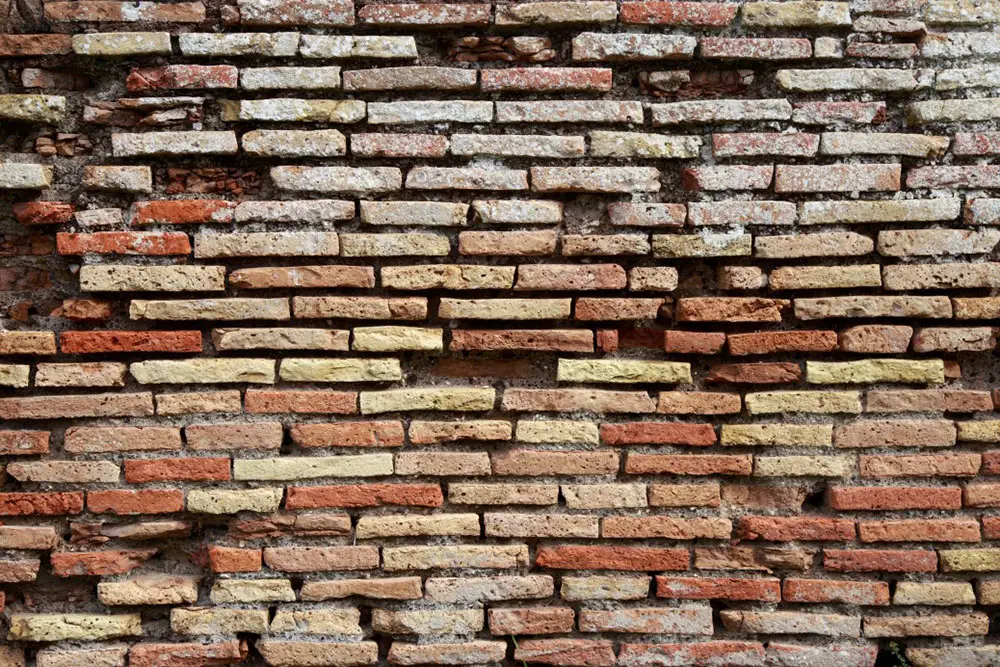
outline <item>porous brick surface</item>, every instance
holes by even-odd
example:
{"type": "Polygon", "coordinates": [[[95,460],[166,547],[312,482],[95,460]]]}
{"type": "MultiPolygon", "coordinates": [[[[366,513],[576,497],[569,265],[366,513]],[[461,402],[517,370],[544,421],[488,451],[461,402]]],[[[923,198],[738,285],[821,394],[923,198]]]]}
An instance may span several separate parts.
{"type": "Polygon", "coordinates": [[[1000,276],[1000,0],[82,0],[0,0],[0,667],[354,667],[366,665],[548,665],[558,667],[875,667],[981,667],[1000,664],[995,611],[1000,599],[1000,417],[995,416],[1000,276]]]}

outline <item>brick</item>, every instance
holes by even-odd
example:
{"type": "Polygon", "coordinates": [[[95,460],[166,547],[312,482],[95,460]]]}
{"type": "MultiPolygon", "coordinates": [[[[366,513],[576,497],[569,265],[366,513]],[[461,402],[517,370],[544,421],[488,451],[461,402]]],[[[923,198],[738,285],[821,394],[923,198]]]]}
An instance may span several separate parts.
{"type": "Polygon", "coordinates": [[[800,517],[779,518],[759,517],[742,517],[736,528],[736,533],[746,539],[760,539],[770,541],[793,541],[797,540],[820,541],[852,541],[855,537],[854,522],[850,520],[800,517]]]}
{"type": "Polygon", "coordinates": [[[351,137],[351,151],[353,155],[361,157],[444,157],[449,147],[449,139],[438,135],[410,134],[377,134],[353,133],[351,137]]]}
{"type": "Polygon", "coordinates": [[[238,148],[235,133],[231,131],[176,131],[172,132],[150,132],[139,134],[121,133],[112,135],[112,144],[113,154],[118,157],[201,155],[226,155],[235,154],[238,148]]]}
{"type": "Polygon", "coordinates": [[[601,537],[630,539],[637,538],[699,539],[728,539],[732,531],[731,522],[727,519],[675,519],[667,517],[605,517],[601,523],[601,537]]]}
{"type": "Polygon", "coordinates": [[[760,663],[764,656],[764,645],[754,642],[724,641],[709,641],[707,642],[690,642],[675,644],[627,643],[620,647],[618,664],[631,667],[659,660],[672,660],[695,664],[712,664],[713,662],[751,665],[760,663]]]}
{"type": "Polygon", "coordinates": [[[514,652],[515,659],[548,665],[586,665],[592,667],[608,667],[616,663],[612,642],[604,640],[563,639],[529,639],[520,641],[514,652]]]}
{"type": "Polygon", "coordinates": [[[601,440],[605,445],[659,444],[708,446],[714,444],[717,440],[712,424],[694,424],[671,422],[631,422],[633,423],[601,424],[601,440]]]}
{"type": "Polygon", "coordinates": [[[442,27],[486,24],[489,20],[489,5],[475,4],[466,5],[456,4],[445,4],[427,7],[418,7],[402,4],[384,4],[362,7],[357,16],[362,24],[397,27],[442,27]]]}
{"type": "Polygon", "coordinates": [[[864,455],[859,458],[859,469],[863,477],[907,477],[930,476],[955,477],[974,477],[980,469],[982,458],[979,454],[958,454],[956,455],[928,455],[894,456],[864,455]]]}
{"type": "Polygon", "coordinates": [[[897,542],[901,541],[912,542],[922,541],[961,542],[979,542],[981,538],[979,521],[917,519],[912,520],[859,522],[859,535],[862,542],[897,542]]]}
{"type": "Polygon", "coordinates": [[[602,92],[610,90],[612,86],[612,70],[604,68],[554,68],[518,68],[483,70],[481,76],[481,90],[493,92],[602,92]]]}
{"type": "Polygon", "coordinates": [[[478,603],[522,599],[540,599],[550,597],[554,591],[553,577],[546,575],[510,576],[502,575],[492,577],[428,578],[426,582],[425,595],[429,601],[441,603],[460,604],[478,603]]]}
{"type": "Polygon", "coordinates": [[[582,33],[574,37],[572,44],[572,58],[576,61],[600,61],[605,62],[686,59],[693,57],[696,40],[692,37],[684,35],[666,35],[631,33],[606,34],[602,33],[582,33]]]}
{"type": "Polygon", "coordinates": [[[570,2],[548,1],[541,4],[533,2],[508,4],[497,8],[496,24],[505,26],[526,25],[557,25],[614,23],[618,9],[609,2],[596,0],[588,0],[583,2],[570,2]]]}
{"type": "Polygon", "coordinates": [[[689,555],[686,549],[652,548],[646,547],[586,546],[543,546],[538,549],[536,563],[541,566],[558,569],[645,571],[678,570],[688,570],[689,555]]]}
{"type": "Polygon", "coordinates": [[[584,192],[607,193],[655,192],[660,190],[660,171],[651,167],[531,167],[531,189],[536,192],[584,192]]]}
{"type": "Polygon", "coordinates": [[[529,561],[527,547],[523,545],[467,545],[420,547],[383,548],[383,568],[389,571],[467,568],[492,569],[514,569],[524,567],[529,561]]]}
{"type": "Polygon", "coordinates": [[[716,474],[742,476],[750,475],[752,471],[752,460],[750,456],[736,455],[673,455],[639,454],[630,453],[626,458],[625,472],[631,474],[712,475],[716,474]]]}
{"type": "Polygon", "coordinates": [[[767,602],[778,602],[781,598],[781,582],[777,579],[708,578],[656,576],[656,597],[680,599],[710,599],[747,600],[767,602]]]}
{"type": "Polygon", "coordinates": [[[748,633],[781,634],[816,634],[828,636],[856,637],[860,635],[861,617],[833,614],[824,614],[797,612],[771,612],[765,611],[757,612],[724,610],[720,614],[723,625],[728,629],[748,633]]]}
{"type": "Polygon", "coordinates": [[[51,396],[37,397],[9,398],[0,399],[0,419],[43,419],[147,416],[153,414],[152,394],[143,392],[129,393],[51,396]]]}
{"type": "Polygon", "coordinates": [[[652,121],[654,126],[701,123],[740,122],[755,120],[788,120],[793,112],[787,99],[776,98],[759,100],[717,100],[678,102],[651,105],[652,121]]]}
{"type": "Polygon", "coordinates": [[[316,601],[345,598],[354,595],[376,599],[397,599],[401,600],[414,599],[422,596],[420,577],[400,577],[398,578],[343,579],[321,581],[308,581],[303,583],[301,594],[303,600],[316,601]]]}
{"type": "Polygon", "coordinates": [[[777,352],[826,352],[836,350],[838,346],[837,333],[832,331],[814,330],[797,330],[786,332],[766,332],[731,334],[727,337],[730,353],[739,356],[746,355],[769,354],[777,352]]]}
{"type": "Polygon", "coordinates": [[[579,625],[582,632],[611,632],[702,635],[710,635],[712,631],[711,610],[706,608],[633,608],[625,610],[608,611],[584,609],[580,612],[579,625]]]}
{"type": "Polygon", "coordinates": [[[780,322],[782,318],[781,311],[787,305],[787,301],[754,297],[693,297],[679,299],[676,318],[680,321],[697,322],[780,322]]]}
{"type": "Polygon", "coordinates": [[[129,92],[143,92],[157,90],[211,89],[232,89],[237,87],[238,68],[226,65],[169,65],[164,67],[135,68],[131,70],[126,80],[126,86],[129,92]]]}
{"type": "Polygon", "coordinates": [[[835,428],[834,441],[837,447],[849,448],[862,447],[912,446],[950,447],[956,443],[956,431],[953,423],[947,420],[869,420],[840,425],[835,428]]]}
{"type": "Polygon", "coordinates": [[[915,90],[920,84],[913,71],[901,69],[886,69],[845,68],[841,69],[825,69],[821,70],[795,69],[778,70],[775,78],[782,90],[813,93],[841,91],[902,92],[915,90]]]}
{"type": "Polygon", "coordinates": [[[667,352],[679,354],[702,354],[709,355],[718,354],[724,346],[726,338],[725,334],[720,332],[700,332],[673,330],[669,330],[665,332],[664,343],[664,348],[667,352]]]}
{"type": "Polygon", "coordinates": [[[840,572],[937,572],[938,554],[931,550],[882,550],[860,549],[845,550],[827,549],[824,552],[824,568],[831,571],[840,572]]]}
{"type": "Polygon", "coordinates": [[[529,389],[509,388],[503,394],[502,409],[518,412],[582,412],[605,413],[650,413],[655,411],[655,405],[646,392],[578,389],[529,389]]]}
{"type": "Polygon", "coordinates": [[[943,636],[950,637],[984,635],[989,633],[989,618],[985,614],[974,613],[962,615],[933,615],[921,617],[865,617],[865,637],[943,636]]]}
{"type": "Polygon", "coordinates": [[[567,452],[536,450],[511,450],[506,452],[497,453],[492,456],[493,474],[499,475],[538,476],[569,475],[587,475],[610,474],[618,471],[619,456],[613,452],[567,452]]]}
{"type": "Polygon", "coordinates": [[[11,617],[8,639],[16,641],[44,641],[48,642],[82,640],[101,640],[142,634],[141,617],[137,614],[106,615],[100,614],[68,613],[38,613],[36,614],[16,614],[11,617]]]}
{"type": "Polygon", "coordinates": [[[831,508],[839,510],[864,510],[961,509],[961,490],[956,487],[943,488],[933,487],[842,487],[830,489],[829,502],[831,508]]]}

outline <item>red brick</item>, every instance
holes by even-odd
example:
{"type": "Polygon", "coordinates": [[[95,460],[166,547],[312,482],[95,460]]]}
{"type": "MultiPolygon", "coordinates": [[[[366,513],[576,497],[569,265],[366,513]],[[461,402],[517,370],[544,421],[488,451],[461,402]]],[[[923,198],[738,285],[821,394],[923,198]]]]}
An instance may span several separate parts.
{"type": "Polygon", "coordinates": [[[1000,539],[1000,517],[992,516],[983,516],[982,518],[983,538],[989,540],[1000,539]]]}
{"type": "Polygon", "coordinates": [[[101,232],[88,234],[76,233],[60,233],[56,234],[57,250],[60,255],[113,254],[160,256],[165,255],[188,255],[191,251],[191,246],[186,233],[101,232]]]}
{"type": "Polygon", "coordinates": [[[626,667],[638,667],[642,665],[686,665],[710,667],[729,665],[763,665],[765,655],[764,646],[757,642],[723,641],[669,644],[622,644],[619,653],[619,665],[626,667]]]}
{"type": "Polygon", "coordinates": [[[750,484],[727,484],[722,487],[722,496],[727,504],[756,509],[789,509],[797,511],[801,510],[807,494],[806,488],[797,486],[750,484]]]}
{"type": "Polygon", "coordinates": [[[224,481],[230,479],[230,458],[162,458],[160,459],[125,459],[124,464],[125,480],[130,483],[145,483],[161,481],[224,481]]]}
{"type": "Polygon", "coordinates": [[[571,68],[533,68],[485,69],[481,70],[481,90],[493,92],[603,92],[611,89],[613,80],[612,69],[575,67],[571,68]]]}
{"type": "Polygon", "coordinates": [[[540,607],[536,608],[510,609],[488,609],[488,617],[490,632],[494,635],[527,635],[572,633],[574,629],[575,612],[572,608],[564,607],[540,607]]]}
{"type": "Polygon", "coordinates": [[[699,332],[675,330],[669,330],[665,333],[664,346],[665,352],[680,354],[699,354],[710,355],[719,354],[726,343],[726,334],[721,332],[699,332]]]}
{"type": "Polygon", "coordinates": [[[801,368],[797,363],[785,362],[771,362],[767,363],[724,364],[712,366],[705,380],[711,383],[762,384],[774,384],[791,383],[799,381],[802,375],[801,368]]]}
{"type": "Polygon", "coordinates": [[[588,330],[452,330],[449,349],[459,351],[491,351],[504,350],[537,351],[591,352],[594,348],[594,334],[588,330]]]}
{"type": "Polygon", "coordinates": [[[242,663],[248,655],[248,648],[246,640],[233,639],[212,644],[192,643],[144,643],[132,645],[129,651],[129,667],[204,667],[242,663]]]}
{"type": "Polygon", "coordinates": [[[328,447],[396,447],[404,445],[404,432],[402,423],[397,421],[361,421],[317,424],[296,424],[291,427],[290,434],[292,441],[299,446],[307,448],[328,447]]]}
{"type": "Polygon", "coordinates": [[[778,602],[781,598],[781,581],[776,578],[740,578],[682,577],[656,576],[656,597],[667,598],[703,600],[719,599],[732,600],[745,600],[767,602],[778,602]]]}
{"type": "Polygon", "coordinates": [[[831,508],[837,510],[903,510],[962,509],[962,490],[957,487],[840,487],[829,490],[829,503],[831,508]]]}
{"type": "Polygon", "coordinates": [[[136,202],[133,207],[131,214],[131,223],[136,225],[151,224],[185,224],[232,223],[236,203],[223,200],[199,200],[159,200],[136,202]]]}
{"type": "Polygon", "coordinates": [[[200,331],[117,331],[68,331],[60,333],[60,350],[66,354],[95,354],[149,352],[193,353],[202,353],[202,335],[200,331]]]}
{"type": "Polygon", "coordinates": [[[617,321],[656,320],[664,308],[669,314],[668,302],[661,298],[594,298],[582,297],[577,299],[574,311],[574,318],[579,321],[617,321]]]}
{"type": "MultiPolygon", "coordinates": [[[[756,60],[777,60],[808,59],[812,54],[812,44],[808,39],[794,38],[739,38],[705,37],[700,40],[699,47],[701,57],[709,59],[756,60]]],[[[765,145],[761,145],[761,152],[751,150],[747,155],[777,155],[810,156],[815,155],[819,145],[818,136],[801,133],[774,134],[779,139],[787,137],[787,141],[778,142],[779,150],[770,153],[765,145]],[[812,152],[796,151],[788,152],[786,147],[797,146],[804,148],[809,148],[812,152]]],[[[713,144],[716,138],[726,136],[717,134],[713,138],[713,144]]]]}
{"type": "Polygon", "coordinates": [[[617,664],[612,642],[607,640],[561,639],[528,639],[519,642],[514,652],[514,659],[526,664],[554,665],[560,667],[610,667],[617,664]]]}
{"type": "Polygon", "coordinates": [[[836,572],[937,572],[938,554],[932,550],[888,550],[854,549],[838,550],[825,549],[824,554],[824,569],[836,572]]]}
{"type": "Polygon", "coordinates": [[[912,520],[884,521],[859,521],[859,537],[862,542],[921,542],[925,541],[938,542],[979,542],[981,539],[979,522],[975,520],[949,519],[936,520],[932,519],[916,519],[912,520]]]}
{"type": "Polygon", "coordinates": [[[83,511],[83,493],[77,492],[45,493],[21,492],[11,492],[9,493],[0,493],[0,516],[49,516],[73,514],[78,514],[83,511]]]}
{"type": "Polygon", "coordinates": [[[713,475],[724,475],[747,476],[752,473],[752,457],[748,455],[674,455],[636,454],[630,453],[626,459],[625,472],[631,474],[713,475]]]}
{"type": "Polygon", "coordinates": [[[379,567],[379,552],[377,547],[369,546],[331,546],[329,547],[265,547],[264,552],[264,562],[269,568],[286,572],[337,571],[346,570],[373,569],[379,567]]]}
{"type": "Polygon", "coordinates": [[[376,507],[388,505],[422,507],[440,507],[443,503],[443,496],[440,485],[434,484],[410,484],[387,483],[383,484],[364,484],[325,486],[289,487],[285,505],[288,510],[330,507],[376,507]]]}
{"type": "Polygon", "coordinates": [[[116,550],[89,552],[52,552],[51,557],[52,572],[60,577],[83,576],[103,576],[123,574],[134,570],[157,553],[155,549],[116,550]]]}
{"type": "Polygon", "coordinates": [[[841,331],[839,335],[840,348],[845,351],[868,354],[876,353],[901,354],[907,352],[913,332],[912,327],[899,325],[859,325],[841,331]]]}
{"type": "MultiPolygon", "coordinates": [[[[819,147],[819,135],[802,133],[717,133],[712,135],[713,154],[717,157],[749,157],[765,155],[777,155],[799,157],[806,157],[815,155],[819,147]]],[[[773,40],[723,40],[727,42],[740,42],[741,46],[747,42],[769,41],[773,40]]],[[[799,43],[804,43],[805,49],[812,49],[808,40],[794,40],[799,43]]],[[[704,52],[707,40],[702,40],[702,48],[704,52]]],[[[755,45],[748,45],[752,51],[755,45]]]]}
{"type": "Polygon", "coordinates": [[[712,424],[695,424],[676,422],[631,422],[619,424],[602,424],[600,428],[601,441],[607,445],[648,444],[664,444],[706,446],[713,444],[718,440],[712,424]]]}
{"type": "Polygon", "coordinates": [[[238,68],[227,65],[169,65],[163,67],[141,68],[132,69],[126,80],[126,86],[129,92],[140,92],[158,90],[197,89],[236,89],[238,79],[238,68]]]}
{"type": "Polygon", "coordinates": [[[55,419],[78,418],[150,416],[154,413],[152,395],[148,392],[87,395],[57,395],[7,398],[0,399],[0,419],[14,420],[21,419],[55,419]]]}
{"type": "Polygon", "coordinates": [[[839,347],[836,331],[812,330],[760,332],[737,334],[729,334],[728,339],[730,354],[738,356],[746,355],[769,354],[780,352],[819,352],[834,351],[839,347]]]}
{"type": "Polygon", "coordinates": [[[984,452],[982,456],[982,474],[987,475],[1000,475],[1000,452],[984,452]]]}
{"type": "Polygon", "coordinates": [[[602,546],[565,546],[540,546],[535,559],[538,566],[556,569],[587,570],[658,571],[665,570],[687,570],[689,566],[689,554],[687,549],[670,548],[602,546]]]}
{"type": "Polygon", "coordinates": [[[683,391],[665,391],[658,394],[657,413],[682,415],[686,414],[713,415],[724,414],[740,414],[742,407],[742,400],[739,393],[683,391]]]}
{"type": "MultiPolygon", "coordinates": [[[[13,204],[12,211],[15,218],[20,224],[28,226],[37,225],[52,225],[67,224],[72,221],[75,210],[75,205],[69,203],[55,202],[24,202],[13,204]]],[[[4,38],[9,36],[0,35],[0,44],[4,38]]]]}
{"type": "Polygon", "coordinates": [[[245,411],[250,414],[270,414],[285,413],[316,414],[357,414],[357,393],[331,390],[259,390],[247,389],[245,397],[245,411]]]}
{"type": "Polygon", "coordinates": [[[256,572],[262,570],[262,549],[238,548],[211,546],[208,550],[209,563],[213,572],[221,573],[256,572]]]}
{"type": "Polygon", "coordinates": [[[449,142],[447,137],[442,135],[420,134],[373,133],[353,133],[350,138],[352,155],[359,157],[376,157],[399,158],[417,157],[432,158],[444,157],[448,153],[449,142]]]}
{"type": "Polygon", "coordinates": [[[740,518],[735,532],[744,539],[774,541],[853,541],[855,537],[855,526],[853,520],[844,519],[803,517],[773,517],[752,516],[740,518]]]}
{"type": "Polygon", "coordinates": [[[618,331],[613,329],[601,329],[596,331],[596,340],[597,348],[600,352],[609,353],[617,351],[619,346],[619,338],[618,331]]]}
{"type": "Polygon", "coordinates": [[[89,491],[87,495],[87,506],[89,511],[96,513],[105,513],[121,515],[163,514],[184,511],[184,496],[182,490],[167,490],[153,490],[131,491],[118,490],[100,491],[89,491]]]}
{"type": "Polygon", "coordinates": [[[65,299],[60,307],[51,314],[55,317],[62,317],[74,321],[101,321],[109,319],[113,313],[113,308],[111,303],[104,301],[92,299],[65,299]]]}
{"type": "Polygon", "coordinates": [[[249,268],[235,270],[228,275],[229,283],[236,287],[251,289],[294,288],[300,289],[328,287],[346,287],[369,288],[375,285],[374,269],[370,267],[358,267],[338,265],[328,266],[308,266],[249,268]]]}
{"type": "Polygon", "coordinates": [[[890,600],[888,583],[882,582],[796,579],[788,578],[783,581],[783,600],[790,602],[813,603],[841,603],[853,605],[872,606],[888,605],[890,600]]]}
{"type": "Polygon", "coordinates": [[[279,422],[260,422],[247,424],[222,423],[214,424],[190,424],[185,429],[185,436],[189,449],[205,451],[251,449],[276,450],[281,447],[284,437],[283,425],[279,422]]]}
{"type": "Polygon", "coordinates": [[[668,2],[644,1],[642,2],[626,2],[621,5],[620,20],[624,24],[664,25],[698,27],[727,27],[735,17],[738,6],[711,2],[690,2],[684,1],[668,2]]]}
{"type": "Polygon", "coordinates": [[[677,320],[689,322],[780,322],[782,318],[781,311],[789,305],[790,301],[755,297],[691,297],[678,300],[677,320]]]}
{"type": "Polygon", "coordinates": [[[0,455],[8,456],[15,455],[26,455],[47,454],[49,450],[50,432],[46,431],[13,430],[0,431],[0,455]]]}
{"type": "Polygon", "coordinates": [[[56,55],[69,54],[73,52],[70,34],[5,34],[0,36],[0,57],[15,57],[56,55]]]}

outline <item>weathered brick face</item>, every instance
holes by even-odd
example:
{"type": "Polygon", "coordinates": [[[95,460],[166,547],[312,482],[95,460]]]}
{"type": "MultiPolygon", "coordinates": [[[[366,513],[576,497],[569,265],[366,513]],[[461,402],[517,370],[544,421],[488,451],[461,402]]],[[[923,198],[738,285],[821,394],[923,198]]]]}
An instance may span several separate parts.
{"type": "Polygon", "coordinates": [[[1000,665],[993,610],[1000,598],[1000,417],[995,417],[1000,275],[1000,0],[142,0],[0,0],[0,564],[0,667],[130,667],[444,665],[855,667],[908,663],[920,667],[1000,665]]]}

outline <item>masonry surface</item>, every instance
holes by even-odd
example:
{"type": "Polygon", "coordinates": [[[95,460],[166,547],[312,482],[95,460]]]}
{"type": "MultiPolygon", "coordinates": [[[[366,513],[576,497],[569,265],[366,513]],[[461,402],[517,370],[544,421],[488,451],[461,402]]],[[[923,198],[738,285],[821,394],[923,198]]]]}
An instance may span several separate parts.
{"type": "Polygon", "coordinates": [[[849,2],[357,2],[349,0],[0,1],[0,667],[131,667],[441,665],[836,667],[984,667],[1000,665],[996,612],[1000,596],[1000,427],[995,325],[1000,317],[1000,165],[1000,0],[853,0],[849,2]]]}

